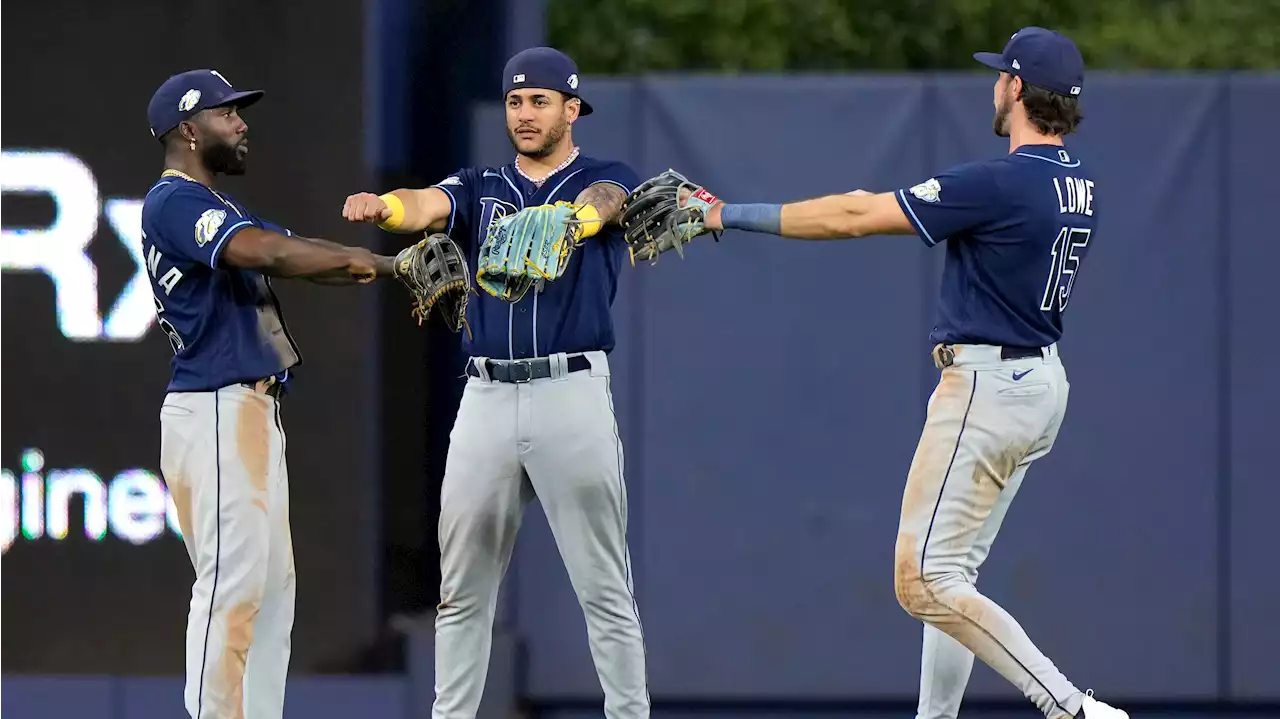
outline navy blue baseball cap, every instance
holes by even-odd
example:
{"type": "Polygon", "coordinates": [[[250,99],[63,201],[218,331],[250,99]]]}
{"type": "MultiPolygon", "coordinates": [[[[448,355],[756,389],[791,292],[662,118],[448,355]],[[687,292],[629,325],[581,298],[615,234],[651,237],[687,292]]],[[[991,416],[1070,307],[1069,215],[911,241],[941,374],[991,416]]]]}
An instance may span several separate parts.
{"type": "Polygon", "coordinates": [[[1033,26],[1021,29],[1010,38],[1002,53],[980,52],[974,54],[974,58],[988,67],[1020,77],[1024,82],[1041,87],[1061,95],[1080,96],[1084,80],[1084,61],[1074,42],[1058,32],[1033,26]]]}
{"type": "Polygon", "coordinates": [[[246,107],[258,101],[265,94],[259,90],[237,91],[217,70],[201,69],[188,71],[169,77],[154,93],[149,103],[147,113],[149,126],[153,136],[159,138],[200,111],[211,108],[229,106],[246,107]]]}
{"type": "Polygon", "coordinates": [[[580,117],[591,114],[593,109],[580,93],[580,79],[576,63],[567,55],[560,51],[550,47],[536,47],[523,50],[509,59],[504,69],[503,88],[503,98],[512,90],[528,87],[560,91],[581,101],[580,117]]]}

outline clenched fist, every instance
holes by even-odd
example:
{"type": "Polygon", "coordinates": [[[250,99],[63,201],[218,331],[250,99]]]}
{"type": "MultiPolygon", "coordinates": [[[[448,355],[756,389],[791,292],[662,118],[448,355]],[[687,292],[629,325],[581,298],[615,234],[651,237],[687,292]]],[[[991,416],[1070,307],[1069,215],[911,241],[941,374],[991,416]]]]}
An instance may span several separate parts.
{"type": "Polygon", "coordinates": [[[386,220],[391,217],[392,211],[385,202],[377,195],[365,192],[351,195],[347,198],[343,210],[343,215],[346,220],[353,222],[369,222],[378,223],[386,220]]]}
{"type": "Polygon", "coordinates": [[[365,248],[361,247],[351,247],[350,251],[351,257],[347,270],[351,279],[357,283],[364,284],[372,281],[378,277],[378,257],[365,248]]]}

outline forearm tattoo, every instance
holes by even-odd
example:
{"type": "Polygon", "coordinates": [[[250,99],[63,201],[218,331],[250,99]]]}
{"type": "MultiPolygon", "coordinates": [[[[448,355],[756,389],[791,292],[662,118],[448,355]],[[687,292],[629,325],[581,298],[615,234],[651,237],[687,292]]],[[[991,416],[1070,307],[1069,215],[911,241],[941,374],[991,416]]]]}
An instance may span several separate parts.
{"type": "Polygon", "coordinates": [[[598,182],[583,190],[578,196],[575,204],[590,204],[596,208],[605,224],[617,224],[622,206],[626,199],[628,193],[621,187],[612,183],[598,182]]]}

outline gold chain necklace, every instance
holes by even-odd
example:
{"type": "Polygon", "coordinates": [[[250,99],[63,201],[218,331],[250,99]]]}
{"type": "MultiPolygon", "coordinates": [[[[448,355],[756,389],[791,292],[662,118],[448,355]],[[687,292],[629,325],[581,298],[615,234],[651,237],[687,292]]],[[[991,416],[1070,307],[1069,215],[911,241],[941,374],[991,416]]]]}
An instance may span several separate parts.
{"type": "Polygon", "coordinates": [[[215,197],[238,214],[240,214],[240,210],[232,203],[222,196],[217,191],[183,172],[172,169],[167,169],[162,172],[161,177],[179,177],[206,187],[215,197]]]}
{"type": "Polygon", "coordinates": [[[167,169],[162,172],[162,177],[172,176],[176,176],[198,184],[203,184],[194,178],[180,171],[172,169],[167,169]]]}

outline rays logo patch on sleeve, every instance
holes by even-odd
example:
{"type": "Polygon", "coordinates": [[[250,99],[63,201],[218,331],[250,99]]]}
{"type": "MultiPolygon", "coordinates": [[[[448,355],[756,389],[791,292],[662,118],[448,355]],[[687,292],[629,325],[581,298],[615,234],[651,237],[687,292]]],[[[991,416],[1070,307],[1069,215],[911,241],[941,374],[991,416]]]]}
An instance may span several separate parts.
{"type": "Polygon", "coordinates": [[[913,186],[910,191],[914,196],[923,201],[933,203],[938,201],[941,189],[940,184],[935,178],[931,178],[925,182],[913,186]]]}
{"type": "Polygon", "coordinates": [[[202,247],[214,238],[225,220],[226,214],[225,210],[209,209],[202,214],[195,224],[195,238],[198,246],[202,247]]]}

